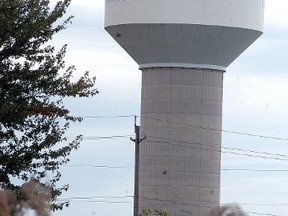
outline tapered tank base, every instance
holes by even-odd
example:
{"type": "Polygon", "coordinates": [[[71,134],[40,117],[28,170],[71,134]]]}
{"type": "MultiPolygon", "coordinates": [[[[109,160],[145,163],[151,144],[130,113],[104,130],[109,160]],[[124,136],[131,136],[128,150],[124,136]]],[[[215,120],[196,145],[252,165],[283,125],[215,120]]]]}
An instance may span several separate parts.
{"type": "Polygon", "coordinates": [[[220,172],[221,150],[221,128],[223,83],[223,71],[207,69],[165,68],[148,68],[142,70],[141,128],[140,133],[141,137],[147,137],[140,143],[139,184],[139,211],[145,208],[160,209],[167,212],[169,216],[206,216],[214,208],[219,206],[220,194],[220,172]]]}

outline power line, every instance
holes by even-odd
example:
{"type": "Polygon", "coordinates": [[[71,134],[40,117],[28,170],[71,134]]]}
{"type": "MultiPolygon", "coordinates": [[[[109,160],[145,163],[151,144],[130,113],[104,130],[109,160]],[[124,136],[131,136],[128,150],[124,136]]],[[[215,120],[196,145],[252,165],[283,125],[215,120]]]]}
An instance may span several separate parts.
{"type": "MultiPolygon", "coordinates": [[[[215,149],[215,146],[207,143],[191,142],[183,140],[171,139],[173,138],[160,137],[148,136],[153,139],[158,139],[156,140],[151,140],[147,139],[146,142],[164,144],[177,146],[181,147],[197,149],[201,149],[211,151],[226,153],[230,154],[247,156],[252,157],[256,157],[266,159],[272,159],[276,160],[287,161],[288,159],[288,155],[276,153],[267,152],[263,151],[257,151],[248,149],[236,148],[221,146],[221,149],[228,150],[228,151],[219,150],[215,149]],[[199,147],[194,146],[190,146],[178,144],[179,143],[198,145],[199,147]],[[243,152],[254,153],[252,154],[247,154],[245,153],[233,152],[234,150],[243,152]],[[163,141],[159,141],[159,139],[163,140],[167,140],[171,142],[163,141]],[[212,149],[208,148],[203,148],[203,146],[208,147],[212,147],[212,149]],[[261,155],[254,155],[256,154],[263,154],[261,155]],[[177,142],[177,144],[175,143],[170,143],[173,142],[177,142]],[[268,155],[269,157],[265,156],[262,155],[268,155]]],[[[83,139],[86,140],[90,140],[94,141],[106,139],[112,139],[127,138],[132,136],[134,135],[111,135],[109,136],[84,136],[83,139]]]]}
{"type": "Polygon", "coordinates": [[[132,136],[130,135],[113,135],[111,136],[85,136],[84,135],[83,140],[94,140],[92,141],[96,140],[109,139],[127,138],[132,136]]]}
{"type": "MultiPolygon", "coordinates": [[[[132,195],[126,195],[122,196],[79,196],[63,197],[59,197],[58,200],[85,200],[104,199],[132,199],[135,197],[132,195]]],[[[259,206],[263,206],[267,205],[272,206],[284,206],[288,205],[288,203],[236,203],[239,205],[244,205],[259,206]]],[[[160,201],[171,202],[178,202],[180,201],[174,200],[162,200],[160,201]]],[[[152,200],[159,201],[159,199],[145,198],[142,197],[140,198],[152,200]]],[[[222,207],[224,205],[231,205],[231,203],[221,203],[222,207]]],[[[192,203],[185,203],[183,204],[194,205],[193,203],[192,203]]],[[[200,205],[199,206],[200,208],[200,205]]]]}
{"type": "Polygon", "coordinates": [[[111,204],[131,204],[134,202],[130,201],[132,202],[124,201],[113,201],[97,200],[87,200],[89,201],[85,200],[69,200],[67,201],[78,202],[85,202],[96,203],[111,204]]]}
{"type": "MultiPolygon", "coordinates": [[[[276,153],[272,153],[263,151],[258,151],[246,149],[230,147],[221,146],[222,149],[229,150],[234,150],[246,152],[261,154],[268,155],[284,157],[288,159],[288,155],[280,154],[276,153]]],[[[192,142],[186,141],[182,141],[169,138],[161,137],[155,137],[151,136],[149,137],[159,139],[164,139],[176,142],[184,143],[189,144],[196,144],[202,147],[204,144],[204,146],[215,147],[214,145],[206,143],[192,142]]]]}
{"type": "MultiPolygon", "coordinates": [[[[132,204],[132,202],[124,201],[118,201],[102,200],[105,199],[131,199],[135,197],[131,195],[127,195],[125,196],[84,196],[64,197],[59,197],[58,200],[61,201],[76,201],[93,202],[98,203],[117,204],[132,204]]],[[[164,200],[155,198],[139,197],[142,200],[148,200],[153,201],[166,202],[174,204],[189,205],[199,207],[205,207],[210,209],[214,209],[211,207],[205,206],[200,204],[190,203],[185,202],[176,200],[164,200]]],[[[266,204],[260,203],[238,203],[238,205],[263,206],[268,206],[266,205],[273,206],[284,206],[288,205],[288,204],[280,203],[264,203],[266,204]]],[[[268,213],[257,212],[253,211],[254,212],[245,212],[252,214],[257,215],[278,216],[280,216],[279,215],[268,213]]],[[[221,205],[231,205],[228,203],[221,203],[221,205]]]]}
{"type": "Polygon", "coordinates": [[[197,126],[190,124],[181,122],[177,122],[165,120],[157,118],[144,116],[138,116],[138,117],[151,120],[159,121],[168,123],[173,124],[183,125],[196,128],[202,129],[215,131],[219,131],[232,134],[248,136],[256,137],[261,138],[268,139],[272,139],[282,141],[288,141],[288,138],[273,136],[269,136],[265,135],[255,134],[251,133],[243,132],[228,130],[220,129],[210,128],[206,128],[201,126],[197,126]]]}
{"type": "Polygon", "coordinates": [[[74,197],[59,197],[58,200],[61,201],[84,202],[98,203],[113,204],[132,204],[132,201],[118,201],[102,200],[105,199],[125,199],[129,198],[131,199],[134,197],[132,196],[76,196],[74,197]]]}
{"type": "Polygon", "coordinates": [[[117,115],[115,116],[85,116],[81,118],[86,119],[109,119],[124,118],[128,118],[136,116],[134,115],[117,115]]]}
{"type": "MultiPolygon", "coordinates": [[[[82,140],[93,141],[102,140],[109,139],[107,140],[115,139],[124,138],[128,138],[134,135],[111,135],[109,136],[84,136],[83,135],[82,140]]],[[[71,140],[75,138],[73,137],[69,137],[71,136],[67,137],[67,139],[71,139],[71,140]]]]}
{"type": "Polygon", "coordinates": [[[223,149],[234,150],[247,152],[260,154],[269,155],[284,157],[288,159],[288,155],[276,153],[267,152],[263,151],[259,151],[244,149],[238,148],[234,148],[222,146],[224,147],[222,147],[223,149]]]}
{"type": "MultiPolygon", "coordinates": [[[[117,166],[99,165],[92,165],[86,164],[88,165],[82,164],[84,165],[78,164],[67,164],[62,166],[73,167],[86,167],[91,168],[108,169],[132,169],[135,167],[131,166],[117,166]]],[[[222,168],[221,171],[239,171],[256,172],[288,172],[288,169],[258,169],[240,168],[222,168]]]]}
{"type": "MultiPolygon", "coordinates": [[[[191,142],[162,137],[159,137],[149,136],[150,138],[167,140],[179,143],[192,144],[201,145],[201,147],[197,147],[182,145],[161,141],[150,140],[148,139],[145,141],[150,142],[159,143],[172,145],[197,149],[201,149],[211,151],[226,153],[230,154],[247,156],[252,157],[256,157],[266,159],[271,159],[284,161],[288,161],[288,155],[276,153],[274,153],[262,151],[249,150],[249,149],[236,148],[221,146],[221,149],[232,151],[236,150],[237,151],[247,152],[255,154],[262,154],[270,156],[277,156],[275,157],[270,157],[258,155],[254,155],[241,153],[215,150],[216,149],[206,149],[202,147],[202,146],[206,146],[210,147],[215,148],[215,146],[210,144],[204,143],[191,142]]],[[[84,136],[82,140],[93,141],[109,139],[108,140],[123,138],[129,138],[133,136],[134,135],[112,135],[110,136],[84,136]]],[[[71,137],[67,137],[68,139],[72,139],[71,137]]]]}
{"type": "MultiPolygon", "coordinates": [[[[288,203],[238,203],[236,204],[243,206],[241,205],[246,206],[288,206],[288,203]]],[[[230,205],[227,203],[221,203],[224,205],[230,205]]]]}
{"type": "Polygon", "coordinates": [[[131,115],[116,115],[114,116],[84,116],[83,119],[107,119],[126,118],[134,117],[136,116],[141,118],[159,121],[168,123],[172,124],[176,124],[188,126],[202,129],[218,131],[239,135],[249,136],[267,139],[271,139],[283,141],[288,141],[288,138],[282,137],[273,136],[257,134],[245,132],[236,131],[232,130],[219,129],[211,128],[207,128],[200,126],[196,126],[191,124],[180,122],[170,121],[152,117],[145,116],[131,115]]]}
{"type": "Polygon", "coordinates": [[[288,172],[288,169],[254,169],[238,168],[222,168],[221,171],[241,171],[256,172],[288,172]]]}
{"type": "Polygon", "coordinates": [[[245,156],[257,158],[268,159],[282,161],[288,161],[288,159],[284,159],[275,157],[271,157],[256,155],[247,154],[243,153],[231,152],[226,152],[222,151],[222,153],[232,154],[236,155],[245,156]]]}
{"type": "MultiPolygon", "coordinates": [[[[114,201],[116,198],[116,200],[127,199],[132,199],[135,197],[132,195],[127,195],[123,196],[81,196],[63,197],[59,197],[58,200],[61,201],[78,201],[95,203],[116,204],[132,204],[132,201],[114,201]],[[104,199],[111,199],[109,200],[102,200],[104,199]]],[[[202,204],[189,203],[181,201],[175,200],[164,200],[155,198],[139,197],[142,200],[146,200],[163,202],[167,202],[173,204],[177,204],[194,206],[199,207],[205,207],[210,209],[214,209],[211,207],[205,206],[202,204]]],[[[288,204],[282,203],[237,203],[237,205],[244,206],[287,206],[288,204]]],[[[256,215],[277,216],[281,216],[275,214],[252,211],[249,211],[251,212],[245,212],[247,213],[256,215]]],[[[222,206],[228,206],[232,204],[226,203],[221,203],[222,206]]],[[[233,210],[236,211],[238,210],[233,210]]],[[[243,212],[245,211],[240,211],[243,212]]]]}
{"type": "Polygon", "coordinates": [[[83,200],[100,199],[124,199],[131,198],[131,199],[135,196],[129,195],[125,195],[127,196],[80,196],[64,197],[60,197],[57,199],[62,200],[83,200]]]}
{"type": "Polygon", "coordinates": [[[86,167],[95,168],[99,168],[114,169],[131,169],[135,167],[118,166],[114,166],[98,165],[78,165],[68,164],[63,166],[74,167],[86,167]]]}
{"type": "MultiPolygon", "coordinates": [[[[162,137],[158,137],[148,136],[148,138],[151,137],[149,138],[165,139],[170,141],[170,142],[165,141],[151,140],[145,140],[151,143],[164,144],[168,145],[177,146],[185,148],[197,149],[210,151],[215,152],[220,152],[230,154],[246,156],[253,157],[261,158],[266,159],[270,159],[284,161],[288,161],[288,155],[284,155],[282,156],[286,158],[274,157],[270,157],[266,156],[249,154],[245,153],[241,153],[229,151],[217,150],[218,149],[203,148],[203,146],[214,147],[216,147],[215,146],[207,144],[194,142],[190,142],[172,139],[162,137]],[[178,143],[192,144],[195,144],[199,146],[190,146],[179,144],[178,143]],[[176,143],[172,143],[171,141],[176,142],[178,142],[176,143]]],[[[262,154],[264,153],[268,155],[274,156],[274,154],[273,153],[265,152],[260,152],[242,149],[239,149],[239,151],[242,150],[240,151],[262,154]]],[[[224,149],[231,150],[230,148],[226,147],[221,147],[221,149],[224,149]]],[[[279,156],[279,154],[275,154],[278,156],[279,156]]]]}

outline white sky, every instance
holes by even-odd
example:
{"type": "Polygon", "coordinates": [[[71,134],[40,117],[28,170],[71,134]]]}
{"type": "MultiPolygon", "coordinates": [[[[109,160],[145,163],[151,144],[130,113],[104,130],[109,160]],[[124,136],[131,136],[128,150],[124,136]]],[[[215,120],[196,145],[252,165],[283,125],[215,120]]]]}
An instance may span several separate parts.
{"type": "MultiPolygon", "coordinates": [[[[265,34],[226,70],[224,83],[223,130],[238,131],[270,136],[287,137],[288,119],[288,71],[287,67],[288,33],[288,0],[266,0],[265,23],[265,34]]],[[[83,116],[102,116],[139,115],[140,101],[141,74],[136,63],[122,50],[103,29],[104,5],[104,0],[73,0],[68,13],[75,16],[73,23],[68,29],[56,36],[54,42],[57,46],[68,42],[68,52],[66,58],[67,65],[76,65],[78,73],[88,70],[97,77],[96,87],[101,91],[97,97],[86,99],[68,99],[67,103],[73,113],[83,116]]],[[[52,216],[91,215],[112,215],[123,216],[132,215],[133,198],[114,198],[133,195],[133,168],[118,169],[83,167],[63,167],[63,183],[70,183],[70,190],[62,197],[95,197],[95,199],[80,200],[72,200],[70,208],[55,214],[52,216]],[[115,197],[109,199],[104,197],[115,197]]],[[[288,211],[288,172],[222,171],[221,202],[225,203],[238,202],[246,211],[259,212],[279,215],[286,215],[288,211]],[[243,204],[287,204],[285,205],[247,205],[243,204]]],[[[134,155],[133,143],[127,137],[110,140],[85,140],[79,150],[73,153],[71,164],[78,165],[100,165],[133,167],[134,155]]],[[[68,136],[82,134],[89,136],[134,135],[133,117],[112,119],[86,119],[81,125],[72,125],[68,136]]],[[[222,146],[268,152],[279,154],[288,154],[288,141],[279,141],[272,139],[264,139],[248,136],[242,136],[224,132],[222,146]]],[[[245,169],[288,169],[288,161],[281,161],[222,153],[222,168],[245,169]]]]}

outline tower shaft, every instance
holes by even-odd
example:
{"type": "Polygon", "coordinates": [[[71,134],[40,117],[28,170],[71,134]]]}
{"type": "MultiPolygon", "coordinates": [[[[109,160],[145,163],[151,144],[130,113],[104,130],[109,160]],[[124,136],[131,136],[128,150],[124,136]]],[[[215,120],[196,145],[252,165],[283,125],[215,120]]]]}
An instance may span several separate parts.
{"type": "Polygon", "coordinates": [[[148,68],[142,70],[141,128],[140,133],[142,137],[147,136],[140,145],[139,202],[139,210],[146,208],[160,208],[172,216],[204,216],[213,208],[219,206],[220,188],[221,130],[223,79],[223,71],[207,69],[161,68],[148,68]]]}

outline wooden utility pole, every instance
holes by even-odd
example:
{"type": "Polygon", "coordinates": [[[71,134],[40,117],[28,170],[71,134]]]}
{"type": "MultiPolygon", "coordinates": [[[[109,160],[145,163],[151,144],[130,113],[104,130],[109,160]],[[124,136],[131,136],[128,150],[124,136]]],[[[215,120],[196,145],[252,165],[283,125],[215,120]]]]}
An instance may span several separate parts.
{"type": "Polygon", "coordinates": [[[140,139],[140,126],[137,126],[137,116],[134,116],[135,120],[134,121],[135,135],[135,139],[131,138],[129,139],[135,143],[135,161],[134,180],[134,211],[133,215],[135,216],[139,216],[139,161],[140,151],[139,147],[140,143],[147,137],[140,139]]]}

